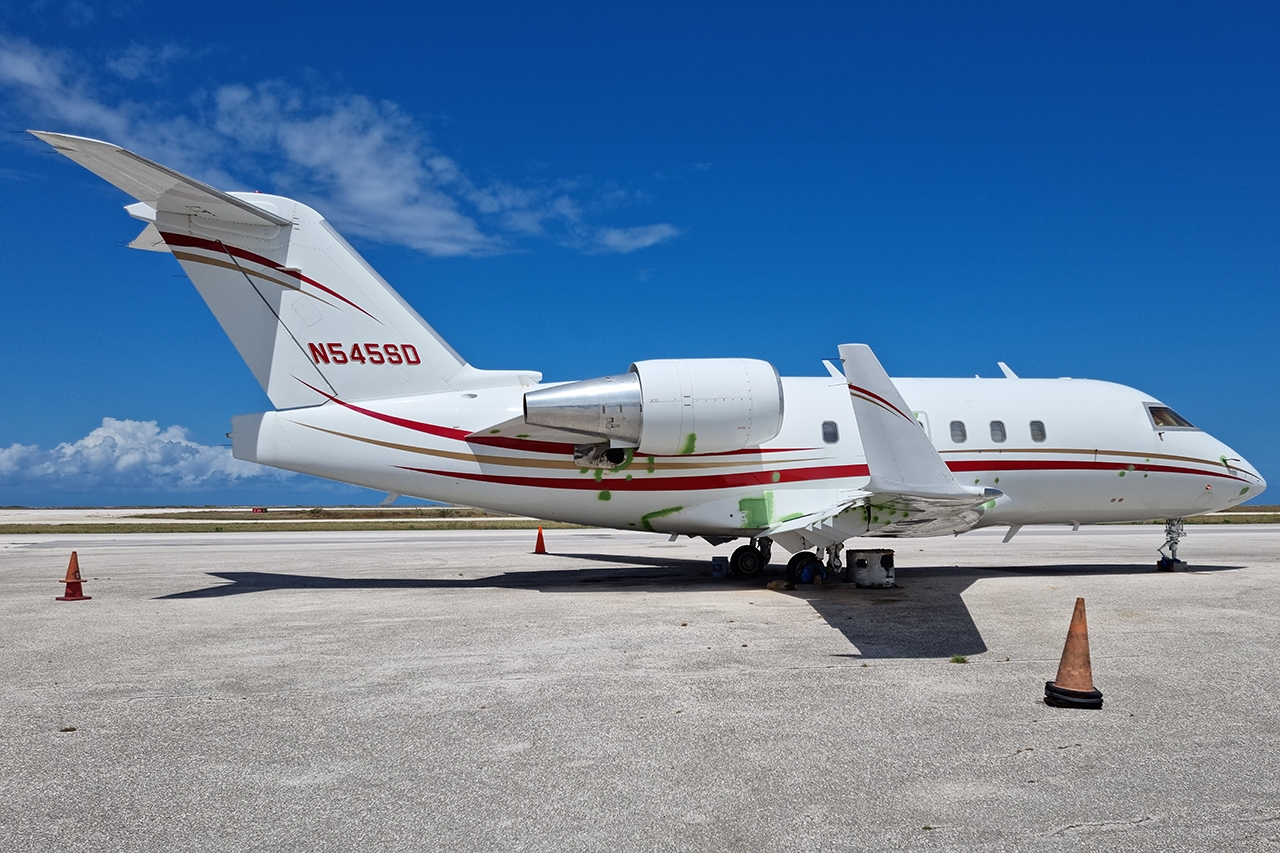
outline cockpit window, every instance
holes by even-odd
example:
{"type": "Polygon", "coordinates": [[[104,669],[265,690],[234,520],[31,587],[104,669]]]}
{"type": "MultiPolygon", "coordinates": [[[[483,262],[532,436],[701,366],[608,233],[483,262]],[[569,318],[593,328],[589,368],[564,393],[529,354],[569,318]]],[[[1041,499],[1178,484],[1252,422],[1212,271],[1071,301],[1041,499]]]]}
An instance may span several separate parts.
{"type": "Polygon", "coordinates": [[[1172,409],[1166,406],[1148,404],[1146,407],[1154,428],[1158,430],[1192,430],[1197,429],[1194,425],[1178,414],[1172,409]]]}

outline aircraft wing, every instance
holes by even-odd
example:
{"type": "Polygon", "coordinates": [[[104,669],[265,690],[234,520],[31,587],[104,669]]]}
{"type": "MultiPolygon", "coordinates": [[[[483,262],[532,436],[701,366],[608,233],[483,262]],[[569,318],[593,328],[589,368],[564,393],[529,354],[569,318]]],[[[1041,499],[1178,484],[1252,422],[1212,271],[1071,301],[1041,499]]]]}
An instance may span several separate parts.
{"type": "Polygon", "coordinates": [[[810,514],[777,524],[762,532],[792,551],[837,544],[855,536],[918,537],[958,534],[974,527],[1002,494],[999,489],[964,486],[957,481],[870,348],[863,344],[840,345],[839,349],[869,470],[869,481],[862,494],[810,514]]]}
{"type": "Polygon", "coordinates": [[[228,222],[290,226],[292,221],[256,206],[110,143],[71,135],[38,131],[28,131],[61,153],[153,209],[178,214],[202,216],[228,222]]]}

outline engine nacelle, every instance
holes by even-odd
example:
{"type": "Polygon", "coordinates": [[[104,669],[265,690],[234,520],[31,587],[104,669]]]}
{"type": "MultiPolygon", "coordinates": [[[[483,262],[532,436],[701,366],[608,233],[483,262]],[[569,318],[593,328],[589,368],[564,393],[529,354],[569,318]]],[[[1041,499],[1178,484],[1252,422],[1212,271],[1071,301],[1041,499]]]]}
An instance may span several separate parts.
{"type": "Polygon", "coordinates": [[[582,381],[527,393],[524,398],[525,420],[531,425],[554,428],[619,444],[636,446],[642,454],[663,455],[724,452],[762,444],[776,436],[781,428],[784,410],[782,383],[772,364],[756,359],[682,359],[640,361],[631,365],[629,373],[582,381]]]}

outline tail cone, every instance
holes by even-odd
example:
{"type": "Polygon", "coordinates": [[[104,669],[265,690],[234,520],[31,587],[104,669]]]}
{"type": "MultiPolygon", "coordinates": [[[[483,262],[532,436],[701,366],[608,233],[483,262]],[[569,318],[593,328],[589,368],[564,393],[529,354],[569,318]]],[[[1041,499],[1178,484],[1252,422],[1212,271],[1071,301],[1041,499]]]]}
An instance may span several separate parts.
{"type": "Polygon", "coordinates": [[[69,601],[90,600],[91,596],[83,595],[82,585],[83,581],[79,569],[77,552],[72,551],[65,578],[63,582],[66,586],[65,594],[55,598],[60,601],[69,601]]]}
{"type": "Polygon", "coordinates": [[[1103,694],[1095,688],[1092,679],[1091,665],[1084,598],[1077,598],[1056,679],[1045,684],[1045,703],[1052,706],[1077,708],[1098,709],[1102,708],[1103,694]]]}
{"type": "Polygon", "coordinates": [[[543,531],[541,525],[538,530],[534,554],[546,554],[547,552],[545,545],[543,531]]]}

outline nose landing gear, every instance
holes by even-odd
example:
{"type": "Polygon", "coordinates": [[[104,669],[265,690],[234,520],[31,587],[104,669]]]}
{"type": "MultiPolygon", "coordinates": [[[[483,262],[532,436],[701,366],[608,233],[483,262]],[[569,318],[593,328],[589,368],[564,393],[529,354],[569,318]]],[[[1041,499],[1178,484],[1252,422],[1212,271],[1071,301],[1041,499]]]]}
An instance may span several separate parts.
{"type": "Polygon", "coordinates": [[[1185,571],[1187,567],[1185,561],[1177,559],[1177,550],[1180,539],[1185,535],[1183,518],[1166,520],[1165,529],[1166,542],[1157,550],[1161,555],[1156,567],[1158,571],[1185,571]],[[1169,554],[1165,556],[1164,549],[1169,548],[1169,554]]]}

